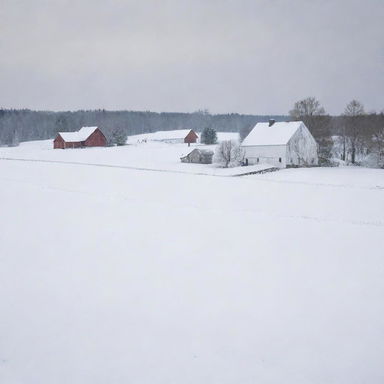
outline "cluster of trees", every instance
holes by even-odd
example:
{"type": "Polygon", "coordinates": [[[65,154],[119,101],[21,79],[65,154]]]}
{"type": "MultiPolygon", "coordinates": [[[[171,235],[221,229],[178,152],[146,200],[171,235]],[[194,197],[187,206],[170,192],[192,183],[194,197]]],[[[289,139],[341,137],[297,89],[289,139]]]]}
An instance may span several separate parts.
{"type": "Polygon", "coordinates": [[[324,163],[328,162],[333,158],[337,158],[353,164],[360,163],[366,163],[373,166],[384,167],[384,113],[366,112],[362,103],[356,100],[350,101],[345,107],[343,114],[340,116],[332,116],[328,115],[317,99],[313,97],[309,97],[295,103],[293,108],[289,113],[292,120],[302,120],[306,125],[319,144],[319,152],[320,160],[324,163]]]}

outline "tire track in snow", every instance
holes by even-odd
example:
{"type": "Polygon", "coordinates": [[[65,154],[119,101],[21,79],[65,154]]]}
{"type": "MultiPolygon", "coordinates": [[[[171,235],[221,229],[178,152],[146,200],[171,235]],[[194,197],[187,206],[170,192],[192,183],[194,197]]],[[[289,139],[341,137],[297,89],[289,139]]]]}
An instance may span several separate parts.
{"type": "MultiPolygon", "coordinates": [[[[75,162],[55,160],[34,159],[18,158],[13,158],[1,157],[0,160],[11,161],[18,161],[33,162],[48,163],[61,164],[78,165],[100,167],[112,168],[134,170],[154,172],[173,173],[183,174],[188,175],[209,176],[218,177],[234,177],[247,176],[251,174],[248,172],[244,173],[230,174],[227,175],[223,174],[208,173],[200,172],[191,172],[179,170],[166,169],[145,167],[140,167],[121,165],[94,163],[75,162]]],[[[268,172],[276,168],[271,166],[271,167],[260,169],[261,170],[249,171],[253,174],[268,172]]]]}
{"type": "Polygon", "coordinates": [[[232,175],[220,175],[201,173],[197,173],[199,172],[194,173],[178,170],[169,170],[152,168],[138,167],[131,166],[115,165],[95,163],[73,162],[66,161],[52,160],[32,159],[12,158],[8,158],[2,157],[0,160],[9,161],[17,161],[32,162],[45,163],[62,164],[75,165],[88,166],[99,167],[112,168],[133,170],[146,171],[152,172],[175,173],[190,175],[208,176],[221,177],[232,177],[232,175]]]}
{"type": "Polygon", "coordinates": [[[250,177],[258,175],[240,174],[221,175],[217,174],[209,174],[201,172],[190,172],[179,170],[162,169],[154,168],[119,165],[95,163],[89,163],[68,161],[36,159],[16,158],[1,157],[0,160],[9,161],[34,162],[41,163],[63,164],[74,165],[100,167],[109,168],[124,169],[140,171],[167,173],[171,173],[189,175],[220,177],[228,178],[229,177],[237,177],[242,176],[245,180],[249,180],[281,184],[288,184],[332,188],[353,189],[377,191],[384,192],[384,186],[378,185],[371,187],[359,186],[347,184],[312,183],[303,181],[281,180],[273,180],[265,178],[250,177]]]}

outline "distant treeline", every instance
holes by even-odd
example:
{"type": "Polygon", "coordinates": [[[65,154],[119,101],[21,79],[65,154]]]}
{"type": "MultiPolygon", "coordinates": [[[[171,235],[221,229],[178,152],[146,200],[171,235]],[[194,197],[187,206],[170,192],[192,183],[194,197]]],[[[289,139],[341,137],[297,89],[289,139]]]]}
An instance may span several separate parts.
{"type": "Polygon", "coordinates": [[[272,118],[278,121],[286,121],[290,117],[281,115],[267,116],[232,114],[220,114],[216,115],[210,114],[206,111],[200,111],[192,113],[163,113],[132,111],[83,110],[72,112],[59,112],[6,109],[0,109],[0,145],[17,145],[21,141],[28,141],[54,138],[58,132],[77,131],[83,126],[99,126],[109,139],[115,130],[123,130],[128,136],[138,134],[164,130],[193,129],[200,132],[206,127],[213,127],[216,131],[229,132],[238,132],[251,127],[258,122],[272,118]]]}

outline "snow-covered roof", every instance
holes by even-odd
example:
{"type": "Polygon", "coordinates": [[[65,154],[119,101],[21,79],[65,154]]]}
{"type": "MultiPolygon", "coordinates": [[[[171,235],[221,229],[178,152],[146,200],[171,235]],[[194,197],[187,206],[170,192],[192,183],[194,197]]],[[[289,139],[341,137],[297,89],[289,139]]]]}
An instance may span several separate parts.
{"type": "Polygon", "coordinates": [[[188,135],[191,130],[172,130],[168,131],[160,131],[150,134],[150,139],[153,140],[159,140],[157,141],[166,140],[170,140],[183,139],[188,135]]]}
{"type": "Polygon", "coordinates": [[[293,122],[276,122],[270,127],[268,122],[257,123],[253,129],[243,141],[242,146],[274,145],[283,145],[287,144],[290,139],[295,133],[303,123],[300,121],[293,122]]]}
{"type": "Polygon", "coordinates": [[[195,152],[199,152],[199,153],[208,155],[212,154],[213,156],[214,152],[213,151],[208,149],[194,148],[193,150],[186,155],[187,156],[195,152]]]}
{"type": "Polygon", "coordinates": [[[90,126],[92,127],[82,127],[79,131],[73,132],[58,132],[63,139],[67,142],[77,142],[84,141],[99,127],[95,126],[90,126]]]}
{"type": "Polygon", "coordinates": [[[197,149],[201,152],[199,153],[206,154],[212,154],[213,156],[214,152],[212,150],[204,149],[199,149],[201,148],[197,149]]]}

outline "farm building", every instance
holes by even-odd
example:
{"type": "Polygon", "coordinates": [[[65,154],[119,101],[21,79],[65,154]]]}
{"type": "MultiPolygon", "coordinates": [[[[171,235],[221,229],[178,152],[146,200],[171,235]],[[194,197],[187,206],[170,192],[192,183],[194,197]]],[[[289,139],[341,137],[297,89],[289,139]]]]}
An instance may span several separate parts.
{"type": "Polygon", "coordinates": [[[212,163],[213,151],[202,149],[195,148],[187,155],[183,157],[181,157],[181,162],[186,163],[193,163],[210,164],[212,163]]]}
{"type": "Polygon", "coordinates": [[[94,126],[95,127],[82,127],[79,131],[73,132],[59,132],[54,140],[54,148],[57,149],[73,148],[90,147],[105,146],[107,142],[106,138],[102,132],[98,127],[94,126]]]}
{"type": "Polygon", "coordinates": [[[303,122],[299,121],[291,122],[276,122],[272,119],[267,123],[258,123],[244,140],[241,145],[244,151],[244,159],[246,164],[268,163],[281,168],[292,166],[312,166],[318,164],[317,143],[308,129],[303,122]]]}
{"type": "Polygon", "coordinates": [[[151,135],[151,140],[156,141],[160,141],[170,143],[189,143],[187,144],[195,143],[197,142],[198,136],[193,130],[174,130],[170,131],[160,131],[156,132],[151,135]]]}

